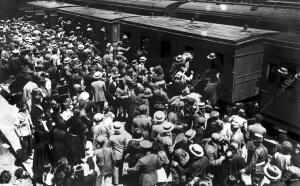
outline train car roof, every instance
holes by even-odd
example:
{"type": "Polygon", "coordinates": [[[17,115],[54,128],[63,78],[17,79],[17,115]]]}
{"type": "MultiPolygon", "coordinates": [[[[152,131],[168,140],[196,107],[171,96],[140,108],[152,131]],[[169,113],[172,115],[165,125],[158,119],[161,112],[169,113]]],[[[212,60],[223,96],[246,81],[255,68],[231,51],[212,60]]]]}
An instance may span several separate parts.
{"type": "Polygon", "coordinates": [[[74,15],[80,15],[91,18],[104,20],[105,21],[111,21],[118,20],[123,18],[136,16],[138,15],[132,14],[119,12],[104,10],[99,9],[95,8],[83,7],[66,7],[64,8],[59,8],[59,13],[60,11],[62,12],[74,15]]]}
{"type": "Polygon", "coordinates": [[[55,9],[63,7],[65,7],[78,6],[76,5],[62,2],[46,1],[33,1],[29,2],[26,2],[27,5],[41,8],[46,9],[55,9]]]}
{"type": "Polygon", "coordinates": [[[126,24],[133,25],[146,28],[146,29],[151,28],[156,30],[158,29],[170,33],[181,34],[179,35],[194,37],[205,40],[209,40],[213,42],[218,42],[228,44],[240,44],[245,43],[259,39],[261,39],[272,34],[279,33],[276,31],[249,28],[246,30],[242,27],[227,25],[218,24],[205,22],[196,21],[192,22],[188,20],[167,17],[157,16],[159,17],[143,16],[138,16],[140,17],[135,17],[123,19],[123,23],[126,24]]]}
{"type": "Polygon", "coordinates": [[[232,16],[236,17],[238,16],[250,19],[256,19],[257,21],[262,20],[271,19],[280,20],[280,21],[284,20],[288,21],[297,20],[300,22],[300,13],[299,9],[283,8],[276,7],[261,6],[257,5],[257,9],[252,9],[253,5],[248,5],[230,4],[228,3],[224,4],[220,3],[220,4],[204,2],[191,2],[180,5],[176,11],[179,12],[191,12],[195,14],[214,14],[218,13],[219,16],[224,15],[228,16],[228,17],[232,16]]]}
{"type": "MultiPolygon", "coordinates": [[[[176,3],[176,1],[164,0],[129,0],[94,0],[93,3],[97,3],[114,4],[119,4],[125,6],[133,6],[146,7],[161,8],[165,8],[172,4],[176,3]]],[[[75,0],[78,1],[85,1],[83,0],[75,0]]],[[[90,1],[86,0],[87,3],[90,1]]]]}
{"type": "Polygon", "coordinates": [[[268,42],[279,45],[280,46],[286,46],[295,48],[300,49],[300,33],[298,32],[285,32],[287,33],[283,33],[277,34],[273,36],[267,37],[266,40],[268,42]]]}

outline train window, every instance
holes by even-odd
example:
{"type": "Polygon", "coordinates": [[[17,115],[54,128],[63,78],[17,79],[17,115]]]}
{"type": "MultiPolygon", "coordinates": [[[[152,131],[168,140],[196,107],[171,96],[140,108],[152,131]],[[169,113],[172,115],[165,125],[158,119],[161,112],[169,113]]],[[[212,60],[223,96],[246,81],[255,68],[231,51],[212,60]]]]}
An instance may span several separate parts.
{"type": "Polygon", "coordinates": [[[278,73],[280,76],[280,83],[281,87],[285,89],[290,88],[294,88],[295,86],[295,81],[298,79],[294,76],[296,75],[296,71],[292,69],[294,69],[295,68],[287,67],[284,65],[280,65],[280,68],[278,68],[278,73]]]}
{"type": "Polygon", "coordinates": [[[189,53],[193,55],[194,53],[194,48],[190,46],[185,46],[185,52],[189,53]]]}
{"type": "Polygon", "coordinates": [[[141,47],[139,48],[146,48],[149,42],[150,41],[148,37],[144,36],[141,36],[141,47]]]}
{"type": "Polygon", "coordinates": [[[131,34],[130,32],[124,32],[122,35],[122,39],[126,38],[126,36],[128,40],[130,40],[132,35],[131,34]]]}
{"type": "Polygon", "coordinates": [[[171,43],[168,41],[162,40],[161,43],[161,56],[162,58],[169,57],[171,52],[171,43]]]}
{"type": "Polygon", "coordinates": [[[266,75],[266,79],[269,81],[274,82],[276,79],[277,75],[278,65],[276,64],[268,64],[267,66],[266,75]]]}

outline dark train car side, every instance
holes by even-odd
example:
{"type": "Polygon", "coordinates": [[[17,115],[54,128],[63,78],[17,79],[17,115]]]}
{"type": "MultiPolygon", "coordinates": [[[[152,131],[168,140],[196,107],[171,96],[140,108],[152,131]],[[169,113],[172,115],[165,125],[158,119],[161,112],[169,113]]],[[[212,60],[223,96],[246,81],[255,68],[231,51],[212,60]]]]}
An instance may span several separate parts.
{"type": "Polygon", "coordinates": [[[265,56],[262,71],[262,77],[260,81],[260,99],[262,111],[261,111],[267,123],[269,123],[294,133],[300,135],[300,59],[300,33],[283,33],[281,34],[267,38],[265,42],[265,56]]]}
{"type": "Polygon", "coordinates": [[[160,16],[167,15],[169,11],[174,9],[181,4],[186,3],[184,2],[177,1],[163,0],[153,0],[151,1],[143,0],[96,0],[92,1],[86,0],[69,0],[68,2],[76,4],[83,6],[89,6],[94,8],[98,8],[107,10],[124,12],[129,13],[141,15],[155,15],[160,16]]]}
{"type": "Polygon", "coordinates": [[[26,7],[27,7],[25,11],[33,11],[33,19],[34,21],[42,23],[43,22],[48,22],[49,24],[49,26],[53,26],[57,25],[57,21],[58,19],[57,14],[57,10],[58,8],[69,7],[73,7],[77,6],[77,5],[65,3],[63,2],[58,2],[52,1],[54,2],[46,1],[31,1],[33,2],[28,2],[26,3],[26,7]]]}
{"type": "MultiPolygon", "coordinates": [[[[249,29],[245,30],[241,27],[232,26],[202,22],[191,22],[187,20],[164,17],[155,17],[140,16],[136,17],[122,19],[121,31],[131,35],[131,42],[136,44],[133,46],[136,50],[143,46],[147,48],[149,58],[161,64],[167,69],[170,67],[173,57],[184,51],[191,51],[194,55],[194,61],[190,67],[199,74],[203,75],[203,78],[198,82],[200,86],[203,80],[207,82],[212,81],[205,74],[207,70],[211,68],[209,61],[207,59],[207,55],[212,52],[216,53],[216,63],[221,72],[221,88],[222,92],[221,99],[227,103],[231,103],[243,100],[255,96],[257,91],[257,81],[260,76],[264,50],[263,49],[262,39],[266,36],[276,33],[276,32],[268,30],[249,29]]],[[[197,91],[202,92],[204,87],[200,87],[197,91]]]]}
{"type": "Polygon", "coordinates": [[[299,9],[295,8],[281,8],[276,6],[252,5],[245,5],[225,3],[196,2],[189,2],[179,6],[175,12],[172,16],[185,19],[189,19],[194,18],[197,20],[231,25],[242,26],[247,25],[251,28],[256,28],[269,29],[283,31],[296,30],[300,30],[300,13],[299,9]]]}

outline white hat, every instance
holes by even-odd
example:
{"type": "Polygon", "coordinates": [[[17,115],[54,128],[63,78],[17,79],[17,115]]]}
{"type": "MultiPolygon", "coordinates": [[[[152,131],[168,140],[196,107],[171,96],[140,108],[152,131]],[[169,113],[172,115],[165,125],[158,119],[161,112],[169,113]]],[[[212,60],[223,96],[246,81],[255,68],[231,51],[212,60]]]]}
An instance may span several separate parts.
{"type": "Polygon", "coordinates": [[[162,111],[157,111],[154,113],[153,120],[153,121],[157,122],[161,122],[165,120],[166,116],[164,112],[162,111]]]}
{"type": "Polygon", "coordinates": [[[207,56],[208,57],[206,58],[211,60],[216,58],[216,57],[215,53],[211,53],[207,56]]]}
{"type": "Polygon", "coordinates": [[[278,69],[278,72],[282,74],[286,74],[284,75],[289,74],[288,71],[288,69],[284,67],[280,67],[282,68],[278,69]]]}
{"type": "Polygon", "coordinates": [[[182,61],[183,57],[182,55],[179,55],[175,57],[175,60],[178,61],[182,61]]]}
{"type": "Polygon", "coordinates": [[[19,50],[15,49],[11,52],[14,54],[19,54],[21,52],[19,50]]]}
{"type": "Polygon", "coordinates": [[[79,50],[83,50],[84,49],[84,45],[83,44],[79,44],[78,47],[79,50]]]}
{"type": "Polygon", "coordinates": [[[276,166],[275,165],[267,164],[264,168],[264,173],[266,176],[267,177],[271,180],[279,180],[277,179],[281,178],[282,173],[280,169],[276,166]]]}
{"type": "Polygon", "coordinates": [[[122,122],[116,121],[113,123],[113,127],[115,131],[120,131],[122,126],[122,122]]]}
{"type": "Polygon", "coordinates": [[[66,57],[63,62],[64,63],[66,64],[71,62],[71,58],[67,57],[66,57]]]}
{"type": "Polygon", "coordinates": [[[148,59],[144,56],[141,56],[139,60],[140,61],[142,61],[143,62],[147,60],[148,59]]]}
{"type": "Polygon", "coordinates": [[[167,122],[167,121],[163,123],[162,128],[163,132],[168,133],[166,132],[171,132],[174,128],[174,124],[170,123],[172,122],[167,122]]]}
{"type": "Polygon", "coordinates": [[[89,97],[89,93],[87,92],[83,92],[79,95],[78,100],[87,101],[88,101],[89,97]]]}
{"type": "Polygon", "coordinates": [[[197,157],[202,157],[204,154],[203,148],[198,144],[191,144],[189,147],[190,152],[197,157]]]}
{"type": "Polygon", "coordinates": [[[96,56],[94,59],[94,61],[100,61],[102,58],[100,56],[96,56]]]}
{"type": "Polygon", "coordinates": [[[53,181],[52,181],[54,177],[55,176],[51,173],[48,173],[47,172],[43,173],[43,177],[42,175],[43,180],[42,180],[44,184],[49,185],[53,185],[53,181]]]}
{"type": "Polygon", "coordinates": [[[102,77],[102,73],[99,71],[98,71],[94,73],[93,78],[98,79],[102,77]]]}
{"type": "Polygon", "coordinates": [[[104,114],[100,113],[96,113],[93,118],[95,122],[99,122],[99,121],[103,120],[104,116],[104,114]]]}

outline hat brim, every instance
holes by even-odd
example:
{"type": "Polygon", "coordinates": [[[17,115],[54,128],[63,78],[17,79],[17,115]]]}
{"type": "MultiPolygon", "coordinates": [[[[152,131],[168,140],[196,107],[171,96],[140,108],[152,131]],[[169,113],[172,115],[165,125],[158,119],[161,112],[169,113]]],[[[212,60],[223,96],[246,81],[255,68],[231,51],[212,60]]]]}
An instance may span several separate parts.
{"type": "Polygon", "coordinates": [[[208,59],[212,60],[213,59],[217,59],[215,58],[217,57],[213,56],[208,55],[207,58],[208,59]]]}
{"type": "Polygon", "coordinates": [[[281,71],[281,69],[278,69],[278,72],[285,75],[289,74],[289,73],[285,71],[281,71]]]}
{"type": "Polygon", "coordinates": [[[161,130],[165,133],[171,132],[174,128],[174,125],[172,124],[171,128],[167,129],[162,128],[164,129],[161,130]]]}
{"type": "Polygon", "coordinates": [[[93,76],[94,79],[99,79],[103,76],[102,75],[100,76],[93,76]]]}
{"type": "Polygon", "coordinates": [[[278,173],[278,175],[276,177],[272,176],[268,173],[268,170],[267,170],[269,166],[265,166],[264,169],[264,173],[266,176],[267,177],[272,180],[278,180],[280,177],[281,179],[282,173],[279,168],[276,167],[276,169],[278,173]]]}
{"type": "Polygon", "coordinates": [[[197,154],[193,149],[193,145],[190,145],[189,148],[190,152],[197,157],[203,157],[204,155],[204,151],[202,150],[201,154],[197,154]]]}
{"type": "Polygon", "coordinates": [[[153,118],[153,121],[158,122],[163,122],[164,121],[166,117],[161,118],[163,119],[159,119],[153,118]]]}
{"type": "Polygon", "coordinates": [[[190,140],[193,139],[196,135],[196,131],[193,131],[192,135],[189,137],[188,137],[185,135],[189,141],[190,140]]]}

